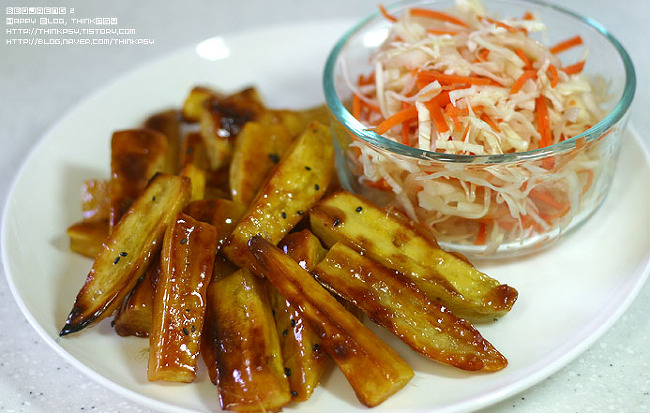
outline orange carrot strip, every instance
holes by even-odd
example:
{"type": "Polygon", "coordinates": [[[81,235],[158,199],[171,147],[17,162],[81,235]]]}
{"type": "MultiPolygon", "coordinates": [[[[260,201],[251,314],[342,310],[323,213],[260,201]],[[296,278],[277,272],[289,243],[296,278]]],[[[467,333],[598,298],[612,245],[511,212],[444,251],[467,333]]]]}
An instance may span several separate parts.
{"type": "Polygon", "coordinates": [[[536,71],[532,70],[526,70],[520,76],[511,87],[510,94],[514,94],[520,91],[522,87],[523,87],[527,80],[536,78],[538,76],[537,75],[536,71]]]}
{"type": "Polygon", "coordinates": [[[450,91],[442,91],[431,100],[431,102],[435,102],[438,106],[443,107],[450,103],[449,92],[450,91]]]}
{"type": "Polygon", "coordinates": [[[549,170],[549,171],[554,169],[556,164],[556,157],[552,156],[548,156],[550,157],[543,158],[542,161],[542,167],[547,170],[549,170]]]}
{"type": "Polygon", "coordinates": [[[448,22],[462,27],[468,28],[470,27],[466,23],[459,19],[446,13],[429,9],[419,8],[412,8],[410,11],[411,16],[415,16],[424,17],[448,22]]]}
{"type": "Polygon", "coordinates": [[[543,148],[550,145],[551,141],[551,136],[550,121],[546,99],[543,95],[536,98],[536,107],[538,126],[538,130],[541,136],[539,144],[539,148],[543,148]]]}
{"type": "Polygon", "coordinates": [[[398,19],[394,16],[388,13],[388,12],[382,4],[380,4],[379,7],[379,9],[382,15],[388,20],[392,22],[396,22],[398,19]]]}
{"type": "Polygon", "coordinates": [[[440,72],[434,71],[424,71],[418,73],[418,80],[426,81],[429,83],[437,80],[439,83],[447,85],[456,84],[484,85],[488,85],[492,84],[492,79],[476,76],[470,76],[450,75],[444,74],[440,72]]]}
{"type": "Polygon", "coordinates": [[[570,38],[561,42],[560,42],[553,46],[548,49],[553,54],[557,54],[567,50],[573,47],[584,44],[580,34],[570,38]]]}
{"type": "Polygon", "coordinates": [[[381,179],[377,181],[364,181],[364,185],[371,187],[381,190],[388,191],[388,190],[392,190],[391,186],[387,183],[385,179],[381,178],[383,179],[381,179]]]}
{"type": "Polygon", "coordinates": [[[534,16],[533,16],[532,12],[528,11],[523,15],[522,19],[525,20],[534,20],[534,16]]]}
{"type": "Polygon", "coordinates": [[[480,117],[480,119],[487,123],[492,129],[499,133],[500,133],[500,129],[496,124],[487,114],[483,113],[480,117]]]}
{"type": "Polygon", "coordinates": [[[488,58],[490,51],[489,49],[482,49],[479,53],[479,59],[482,61],[486,61],[488,58]]]}
{"type": "Polygon", "coordinates": [[[430,29],[428,29],[427,28],[426,33],[436,35],[456,35],[460,32],[456,31],[450,30],[430,29]]]}
{"type": "Polygon", "coordinates": [[[451,116],[467,115],[469,113],[468,112],[467,108],[458,108],[450,103],[446,105],[445,110],[446,113],[451,116]]]}
{"type": "Polygon", "coordinates": [[[517,55],[524,63],[524,68],[528,69],[532,69],[532,64],[530,60],[523,51],[524,50],[519,49],[515,49],[514,51],[517,55]]]}
{"type": "Polygon", "coordinates": [[[593,171],[589,169],[586,169],[579,172],[583,172],[587,173],[587,181],[581,192],[581,195],[584,195],[590,188],[593,182],[594,176],[594,175],[593,171]]]}
{"type": "Polygon", "coordinates": [[[352,114],[357,120],[361,121],[362,113],[362,101],[360,97],[355,93],[353,94],[352,105],[352,114]]]}
{"type": "Polygon", "coordinates": [[[435,98],[425,104],[430,114],[437,131],[440,132],[445,132],[449,131],[449,127],[446,122],[443,114],[442,107],[435,98]]]}
{"type": "Polygon", "coordinates": [[[459,119],[459,115],[466,114],[467,114],[467,109],[463,110],[458,108],[450,103],[446,105],[445,109],[445,113],[451,117],[453,121],[455,130],[459,131],[462,127],[462,125],[459,119]]]}
{"type": "Polygon", "coordinates": [[[367,85],[371,84],[375,82],[375,73],[373,72],[367,76],[359,75],[358,84],[361,86],[367,85]]]}
{"type": "Polygon", "coordinates": [[[483,245],[486,243],[487,237],[487,226],[485,222],[478,221],[479,226],[478,231],[478,232],[476,237],[474,241],[474,245],[483,245]]]}
{"type": "Polygon", "coordinates": [[[380,135],[386,132],[395,126],[409,120],[416,118],[418,114],[415,106],[411,106],[397,112],[383,121],[379,123],[375,129],[375,132],[380,135]]]}
{"type": "Polygon", "coordinates": [[[567,74],[575,74],[579,73],[583,70],[585,63],[584,59],[572,65],[567,66],[560,69],[563,71],[567,74]]]}
{"type": "Polygon", "coordinates": [[[410,120],[402,123],[402,128],[401,135],[402,141],[401,143],[405,145],[409,145],[410,147],[410,126],[414,120],[410,120]]]}
{"type": "Polygon", "coordinates": [[[546,204],[551,207],[557,211],[563,211],[566,207],[566,203],[561,202],[556,199],[550,192],[544,189],[533,188],[529,193],[531,197],[532,197],[546,204]]]}
{"type": "Polygon", "coordinates": [[[552,64],[550,64],[548,68],[549,71],[551,76],[550,77],[550,83],[551,87],[555,87],[557,84],[559,79],[558,76],[557,68],[552,64]]]}

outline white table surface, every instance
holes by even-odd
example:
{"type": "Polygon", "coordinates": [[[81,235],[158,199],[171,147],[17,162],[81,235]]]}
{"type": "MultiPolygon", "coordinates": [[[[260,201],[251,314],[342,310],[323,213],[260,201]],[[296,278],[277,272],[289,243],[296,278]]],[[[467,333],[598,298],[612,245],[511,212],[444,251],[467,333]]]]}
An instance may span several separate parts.
{"type": "MultiPolygon", "coordinates": [[[[168,52],[216,35],[232,33],[262,26],[289,24],[299,21],[340,18],[359,18],[375,10],[376,0],[267,0],[227,1],[189,0],[185,2],[142,0],[138,2],[127,0],[102,1],[94,0],[13,2],[2,0],[2,39],[0,45],[0,195],[4,204],[14,177],[22,161],[45,132],[72,107],[90,93],[132,69],[168,52]],[[145,46],[36,46],[7,44],[7,39],[14,37],[6,32],[6,6],[49,6],[74,7],[78,17],[111,17],[119,19],[120,27],[134,27],[139,37],[154,39],[154,44],[145,46]]],[[[646,285],[629,309],[610,330],[580,357],[543,382],[482,412],[640,412],[650,410],[650,285],[646,285]]],[[[97,385],[72,367],[44,342],[30,326],[11,296],[5,276],[0,276],[0,412],[59,412],[82,411],[113,412],[147,412],[151,411],[97,385]]],[[[637,69],[638,87],[630,121],[643,136],[644,145],[650,148],[650,118],[645,111],[650,105],[650,54],[646,44],[650,34],[650,3],[646,0],[623,0],[616,2],[597,0],[569,0],[562,2],[565,7],[594,18],[610,29],[629,51],[637,69]]]]}

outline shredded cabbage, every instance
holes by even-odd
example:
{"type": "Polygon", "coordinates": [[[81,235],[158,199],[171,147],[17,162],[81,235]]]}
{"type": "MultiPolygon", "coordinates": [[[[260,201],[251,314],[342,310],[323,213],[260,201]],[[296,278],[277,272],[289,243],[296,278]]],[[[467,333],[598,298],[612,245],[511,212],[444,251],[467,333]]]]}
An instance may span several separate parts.
{"type": "MultiPolygon", "coordinates": [[[[353,95],[352,112],[362,123],[391,140],[420,149],[448,154],[489,155],[528,151],[563,141],[587,130],[605,116],[603,104],[605,88],[597,87],[581,73],[585,59],[564,67],[558,55],[563,50],[545,47],[535,36],[547,28],[532,15],[502,20],[492,19],[478,2],[458,0],[456,9],[432,16],[419,9],[408,10],[399,16],[386,15],[393,23],[388,37],[372,58],[372,72],[350,85],[353,95]]],[[[413,219],[427,225],[443,243],[476,245],[486,253],[495,252],[503,243],[520,242],[567,226],[580,211],[600,173],[597,151],[586,151],[581,141],[574,150],[542,160],[505,165],[444,164],[389,154],[362,141],[356,141],[351,144],[350,160],[357,165],[360,183],[395,195],[393,202],[413,219]]],[[[573,44],[582,47],[582,40],[576,35],[573,44]]]]}

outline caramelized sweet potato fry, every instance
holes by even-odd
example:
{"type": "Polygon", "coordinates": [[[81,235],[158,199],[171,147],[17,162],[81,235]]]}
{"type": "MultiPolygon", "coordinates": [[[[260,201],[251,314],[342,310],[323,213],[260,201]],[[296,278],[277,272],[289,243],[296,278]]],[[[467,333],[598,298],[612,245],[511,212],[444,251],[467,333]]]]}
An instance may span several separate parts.
{"type": "Polygon", "coordinates": [[[322,341],[322,346],[334,360],[348,380],[361,403],[370,407],[378,405],[403,387],[413,376],[413,371],[399,356],[395,351],[382,341],[368,328],[352,315],[306,271],[290,257],[261,236],[254,236],[249,243],[252,252],[257,260],[262,273],[281,293],[294,306],[301,309],[303,317],[310,323],[322,341]]]}
{"type": "Polygon", "coordinates": [[[126,336],[149,337],[153,315],[153,297],[156,285],[161,272],[160,260],[158,258],[149,268],[143,278],[129,294],[125,299],[113,321],[113,326],[117,334],[121,336],[126,336]]]}
{"type": "Polygon", "coordinates": [[[204,199],[205,195],[206,187],[206,171],[192,164],[188,164],[183,166],[179,175],[188,177],[191,181],[192,191],[191,199],[192,201],[204,199]]]}
{"type": "Polygon", "coordinates": [[[209,327],[214,331],[215,341],[208,342],[202,349],[207,360],[216,359],[217,365],[219,397],[222,409],[244,412],[276,411],[291,401],[291,397],[288,381],[283,368],[281,352],[267,291],[264,280],[245,269],[241,269],[210,284],[208,288],[209,313],[208,318],[213,323],[209,327]]]}
{"type": "Polygon", "coordinates": [[[110,180],[92,179],[84,182],[82,189],[82,208],[84,221],[108,221],[110,214],[109,181],[110,180]]]}
{"type": "Polygon", "coordinates": [[[232,155],[233,147],[233,142],[247,122],[257,120],[266,110],[262,104],[259,96],[253,87],[225,97],[217,95],[211,96],[203,101],[200,117],[200,132],[210,161],[211,169],[216,170],[228,164],[232,155]]]}
{"type": "Polygon", "coordinates": [[[216,230],[212,225],[198,221],[181,212],[165,232],[160,259],[162,271],[157,282],[153,302],[153,316],[151,325],[148,376],[149,381],[161,380],[173,382],[191,382],[195,379],[205,312],[206,290],[212,275],[214,259],[217,243],[216,230]]]}
{"type": "Polygon", "coordinates": [[[210,165],[202,138],[199,132],[195,131],[191,131],[186,134],[183,142],[183,146],[181,156],[181,167],[191,164],[203,170],[209,170],[210,165]]]}
{"type": "Polygon", "coordinates": [[[282,156],[292,143],[292,137],[285,127],[281,123],[269,124],[258,122],[248,122],[244,126],[235,142],[232,159],[230,165],[230,189],[232,199],[245,205],[249,204],[273,167],[279,162],[282,156]]]}
{"type": "Polygon", "coordinates": [[[359,196],[342,191],[326,198],[313,207],[310,216],[312,231],[328,246],[341,242],[358,251],[384,266],[399,271],[413,281],[428,297],[431,301],[439,301],[451,309],[458,316],[474,321],[482,321],[502,316],[509,311],[519,295],[514,288],[503,284],[479,271],[465,260],[443,250],[436,246],[431,240],[396,217],[359,196]]]}
{"type": "Polygon", "coordinates": [[[199,122],[204,102],[209,99],[221,95],[208,87],[200,86],[194,86],[191,90],[184,102],[181,110],[181,114],[184,121],[192,123],[195,122],[199,122]]]}
{"type": "Polygon", "coordinates": [[[109,221],[111,231],[122,216],[140,194],[154,174],[158,172],[165,172],[167,165],[168,146],[166,137],[159,132],[147,129],[132,129],[114,132],[111,142],[111,176],[109,188],[110,206],[110,217],[109,221]]]}
{"type": "Polygon", "coordinates": [[[277,244],[301,219],[306,212],[322,197],[328,186],[334,171],[334,151],[328,129],[324,125],[314,122],[305,131],[292,145],[262,186],[249,206],[248,210],[231,235],[223,249],[224,255],[235,264],[241,267],[249,267],[255,263],[247,245],[249,239],[253,236],[259,234],[272,243],[277,244]]]}
{"type": "Polygon", "coordinates": [[[412,282],[398,272],[378,264],[341,243],[335,243],[324,258],[311,273],[330,290],[358,306],[375,322],[389,330],[413,349],[428,358],[466,370],[498,371],[506,367],[507,361],[470,323],[457,317],[439,303],[428,300],[425,294],[412,282]]]}
{"type": "Polygon", "coordinates": [[[153,114],[145,120],[143,127],[149,129],[157,131],[161,133],[166,137],[168,149],[167,160],[167,166],[164,171],[165,172],[174,174],[178,171],[180,163],[181,139],[181,115],[179,111],[175,109],[170,109],[153,114]]]}
{"type": "MultiPolygon", "coordinates": [[[[320,345],[320,339],[316,334],[314,330],[303,318],[300,312],[280,294],[275,287],[269,284],[271,301],[280,342],[285,371],[288,377],[293,399],[297,401],[304,401],[309,398],[318,384],[329,358],[320,345]]],[[[305,269],[310,270],[323,259],[327,251],[322,247],[319,240],[307,229],[299,232],[289,233],[281,242],[279,247],[305,269]]]]}
{"type": "Polygon", "coordinates": [[[81,221],[70,226],[66,232],[70,240],[70,249],[75,252],[94,259],[101,249],[104,241],[108,237],[109,230],[108,219],[101,221],[81,221]]]}
{"type": "Polygon", "coordinates": [[[187,203],[190,195],[190,184],[187,178],[163,174],[157,174],[124,215],[104,243],[92,266],[84,284],[79,292],[66,322],[60,333],[61,336],[76,332],[99,321],[115,311],[148,268],[151,260],[159,250],[163,235],[167,227],[187,203]]]}
{"type": "Polygon", "coordinates": [[[328,124],[330,119],[329,110],[326,105],[320,105],[318,106],[302,110],[285,110],[287,109],[273,110],[269,111],[269,114],[280,121],[290,133],[294,137],[299,136],[314,120],[324,124],[328,124]]]}
{"type": "Polygon", "coordinates": [[[218,246],[220,247],[231,233],[245,212],[245,207],[238,203],[230,200],[218,198],[219,199],[199,200],[191,202],[186,206],[184,212],[197,220],[209,223],[217,228],[217,236],[218,246]]]}
{"type": "Polygon", "coordinates": [[[213,294],[211,291],[215,282],[230,275],[238,270],[237,268],[220,254],[216,254],[213,269],[212,279],[208,285],[207,291],[206,308],[201,343],[201,356],[207,369],[208,374],[212,383],[218,385],[218,369],[217,354],[219,351],[219,343],[216,330],[216,324],[215,313],[216,309],[213,294]]]}

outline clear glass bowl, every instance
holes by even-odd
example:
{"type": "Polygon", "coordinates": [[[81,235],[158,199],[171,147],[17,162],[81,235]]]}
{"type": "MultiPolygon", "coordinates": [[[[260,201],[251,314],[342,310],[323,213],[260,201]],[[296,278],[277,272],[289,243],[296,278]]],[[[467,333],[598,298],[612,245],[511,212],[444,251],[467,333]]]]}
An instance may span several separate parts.
{"type": "MultiPolygon", "coordinates": [[[[490,14],[501,18],[521,16],[531,11],[548,27],[541,42],[551,45],[580,34],[589,53],[583,72],[588,75],[598,75],[608,82],[607,116],[583,133],[542,149],[498,155],[455,155],[426,151],[404,145],[378,135],[352,116],[350,106],[352,95],[348,80],[371,72],[371,57],[388,35],[391,22],[378,12],[367,17],[347,32],[336,44],[326,63],[323,80],[324,92],[331,114],[333,135],[337,151],[337,166],[342,184],[346,189],[361,194],[382,205],[393,205],[429,228],[442,246],[469,256],[498,257],[521,255],[547,246],[588,219],[602,203],[609,190],[636,85],[635,72],[630,58],[621,44],[599,23],[554,5],[536,1],[508,0],[486,0],[482,3],[490,14]],[[430,196],[427,186],[451,184],[464,189],[470,200],[480,207],[464,212],[450,212],[445,197],[430,196]],[[490,241],[484,242],[486,232],[490,241]]],[[[452,9],[456,3],[450,0],[403,1],[386,9],[397,16],[406,8],[423,7],[442,11],[452,9]]],[[[569,51],[559,57],[568,64],[577,61],[576,53],[569,51]]]]}

